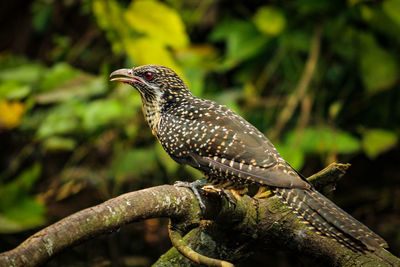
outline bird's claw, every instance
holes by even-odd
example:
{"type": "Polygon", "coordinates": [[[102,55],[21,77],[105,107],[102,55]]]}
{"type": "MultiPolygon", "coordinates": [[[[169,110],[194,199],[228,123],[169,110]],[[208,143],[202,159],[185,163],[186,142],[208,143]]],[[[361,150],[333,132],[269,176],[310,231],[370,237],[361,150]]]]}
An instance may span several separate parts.
{"type": "Polygon", "coordinates": [[[205,179],[201,179],[193,182],[177,181],[174,184],[174,186],[179,187],[185,187],[191,189],[199,203],[200,208],[203,212],[206,210],[206,206],[203,201],[201,197],[201,192],[212,193],[217,194],[220,196],[225,196],[228,201],[228,204],[231,206],[236,207],[237,201],[237,199],[234,193],[230,190],[223,189],[217,188],[212,185],[207,184],[207,182],[205,179]]]}
{"type": "Polygon", "coordinates": [[[185,187],[191,189],[198,201],[200,207],[203,212],[206,210],[206,206],[203,201],[201,197],[200,191],[203,191],[203,186],[208,183],[207,182],[205,179],[201,179],[193,182],[177,181],[174,184],[174,186],[179,187],[185,187]]]}

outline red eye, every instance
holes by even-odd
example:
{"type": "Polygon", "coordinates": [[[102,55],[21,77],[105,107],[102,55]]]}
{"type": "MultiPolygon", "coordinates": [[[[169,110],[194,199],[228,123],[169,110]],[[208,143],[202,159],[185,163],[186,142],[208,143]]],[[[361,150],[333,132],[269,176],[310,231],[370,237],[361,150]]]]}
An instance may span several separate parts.
{"type": "Polygon", "coordinates": [[[144,77],[148,80],[152,79],[153,75],[153,73],[151,72],[146,72],[144,75],[144,77]]]}

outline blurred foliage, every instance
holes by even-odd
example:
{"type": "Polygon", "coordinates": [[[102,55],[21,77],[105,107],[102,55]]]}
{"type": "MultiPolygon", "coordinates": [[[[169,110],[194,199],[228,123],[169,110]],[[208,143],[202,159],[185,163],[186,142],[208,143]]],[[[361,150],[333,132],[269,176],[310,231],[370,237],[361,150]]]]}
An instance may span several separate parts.
{"type": "Polygon", "coordinates": [[[45,210],[42,204],[36,199],[28,195],[29,190],[32,188],[35,182],[40,176],[40,170],[41,168],[39,164],[35,164],[34,166],[25,170],[17,177],[12,181],[4,185],[0,184],[0,228],[0,232],[5,233],[20,231],[42,224],[45,222],[44,212],[45,210]]]}
{"type": "MultiPolygon", "coordinates": [[[[10,38],[0,42],[0,139],[2,150],[0,161],[0,233],[18,232],[41,225],[54,218],[54,205],[93,190],[97,192],[93,198],[98,202],[128,191],[177,180],[202,177],[195,169],[179,166],[171,160],[152,136],[142,117],[140,96],[128,85],[108,83],[109,73],[115,69],[146,64],[159,64],[169,66],[182,76],[196,96],[215,100],[231,107],[265,133],[274,132],[274,144],[291,165],[310,174],[332,161],[350,161],[364,156],[372,165],[392,150],[399,158],[400,106],[399,73],[400,43],[400,0],[368,1],[326,1],[304,0],[289,2],[230,1],[170,0],[105,1],[97,0],[34,0],[29,5],[19,0],[3,11],[4,31],[10,38]],[[283,128],[277,127],[278,116],[288,110],[287,100],[293,96],[300,96],[294,102],[293,111],[283,128]],[[305,66],[311,62],[313,35],[322,48],[315,61],[315,71],[305,74],[305,66]],[[304,94],[297,92],[304,75],[311,75],[304,94]],[[20,14],[11,12],[14,7],[20,14]],[[316,36],[319,27],[322,33],[316,36]]],[[[399,182],[393,188],[392,200],[380,205],[400,213],[399,182]]],[[[383,191],[371,199],[389,199],[383,191]]],[[[393,233],[399,248],[400,231],[393,233]]]]}

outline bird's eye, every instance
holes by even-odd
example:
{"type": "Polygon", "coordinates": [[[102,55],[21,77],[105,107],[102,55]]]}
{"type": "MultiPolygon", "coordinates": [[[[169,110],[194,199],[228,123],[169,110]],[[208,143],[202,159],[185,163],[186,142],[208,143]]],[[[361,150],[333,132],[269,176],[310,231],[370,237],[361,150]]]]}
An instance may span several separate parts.
{"type": "Polygon", "coordinates": [[[153,73],[151,72],[146,72],[145,71],[144,76],[147,80],[151,80],[153,77],[153,73]]]}

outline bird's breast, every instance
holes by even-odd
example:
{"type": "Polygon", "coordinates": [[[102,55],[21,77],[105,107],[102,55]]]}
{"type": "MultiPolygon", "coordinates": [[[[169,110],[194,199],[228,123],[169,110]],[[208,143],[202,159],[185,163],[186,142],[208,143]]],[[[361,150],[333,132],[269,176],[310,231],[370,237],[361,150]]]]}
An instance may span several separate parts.
{"type": "Polygon", "coordinates": [[[142,108],[144,115],[146,121],[150,127],[152,131],[153,135],[157,136],[158,133],[158,129],[161,118],[161,109],[156,105],[154,105],[143,103],[142,108]]]}

